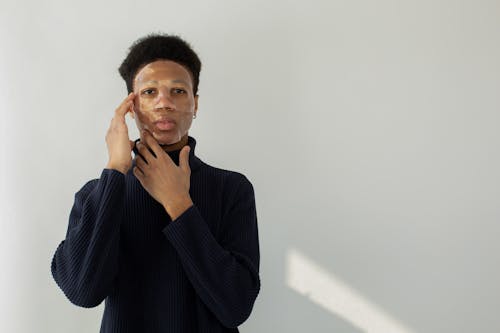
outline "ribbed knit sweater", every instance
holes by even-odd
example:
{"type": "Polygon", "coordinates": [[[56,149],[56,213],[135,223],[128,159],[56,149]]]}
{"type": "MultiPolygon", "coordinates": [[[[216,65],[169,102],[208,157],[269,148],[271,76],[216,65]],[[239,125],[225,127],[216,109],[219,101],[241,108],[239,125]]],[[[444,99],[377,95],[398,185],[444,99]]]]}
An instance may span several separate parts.
{"type": "MultiPolygon", "coordinates": [[[[243,174],[210,166],[194,155],[196,140],[189,135],[190,195],[194,204],[173,222],[162,206],[150,196],[130,170],[125,175],[113,169],[104,169],[99,179],[90,180],[76,193],[65,238],[56,249],[51,265],[52,275],[70,302],[83,307],[94,307],[106,300],[100,331],[106,333],[205,332],[238,332],[237,327],[249,317],[260,289],[258,228],[253,185],[243,174]]],[[[180,151],[167,152],[178,166],[180,151]]]]}

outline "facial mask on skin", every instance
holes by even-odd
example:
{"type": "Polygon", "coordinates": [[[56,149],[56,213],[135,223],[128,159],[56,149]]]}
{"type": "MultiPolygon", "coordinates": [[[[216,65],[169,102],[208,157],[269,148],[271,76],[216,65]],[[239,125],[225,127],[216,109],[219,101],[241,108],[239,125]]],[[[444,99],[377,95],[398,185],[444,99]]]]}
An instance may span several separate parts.
{"type": "Polygon", "coordinates": [[[160,112],[153,107],[145,109],[143,105],[147,103],[141,103],[139,108],[133,106],[135,115],[139,120],[142,125],[143,129],[148,130],[158,142],[159,144],[164,145],[174,144],[180,141],[182,137],[181,129],[175,121],[175,118],[170,116],[166,113],[159,114],[155,117],[151,117],[151,114],[155,112],[160,112]]]}

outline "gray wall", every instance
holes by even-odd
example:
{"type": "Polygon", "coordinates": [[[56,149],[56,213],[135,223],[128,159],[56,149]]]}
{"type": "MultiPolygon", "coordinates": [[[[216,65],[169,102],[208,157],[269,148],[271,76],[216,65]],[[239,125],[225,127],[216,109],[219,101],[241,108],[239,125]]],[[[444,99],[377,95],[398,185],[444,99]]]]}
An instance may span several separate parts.
{"type": "Polygon", "coordinates": [[[500,113],[500,2],[484,0],[392,1],[143,1],[71,2],[62,1],[0,2],[0,99],[2,156],[1,160],[0,323],[1,332],[97,332],[103,308],[85,309],[70,305],[49,274],[51,257],[64,236],[74,193],[89,179],[98,177],[107,160],[104,136],[115,107],[127,94],[116,70],[131,42],[150,32],[161,31],[179,34],[192,43],[203,59],[199,113],[189,133],[198,140],[197,153],[206,163],[245,173],[255,186],[260,233],[262,289],[251,317],[241,328],[241,332],[396,332],[500,332],[500,266],[499,222],[500,218],[500,113]]]}

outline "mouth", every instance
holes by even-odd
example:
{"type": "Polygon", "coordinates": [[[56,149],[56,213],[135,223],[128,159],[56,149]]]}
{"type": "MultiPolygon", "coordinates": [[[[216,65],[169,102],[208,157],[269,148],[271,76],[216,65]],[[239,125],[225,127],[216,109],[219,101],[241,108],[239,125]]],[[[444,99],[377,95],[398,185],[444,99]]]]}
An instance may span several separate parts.
{"type": "Polygon", "coordinates": [[[175,127],[175,121],[171,119],[161,119],[154,122],[153,123],[158,129],[163,130],[169,130],[175,127]]]}

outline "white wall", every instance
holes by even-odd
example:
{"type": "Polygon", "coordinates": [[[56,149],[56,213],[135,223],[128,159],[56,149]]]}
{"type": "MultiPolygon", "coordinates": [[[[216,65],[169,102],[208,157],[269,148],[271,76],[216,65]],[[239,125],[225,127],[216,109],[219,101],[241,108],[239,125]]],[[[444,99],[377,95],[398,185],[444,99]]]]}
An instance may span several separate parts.
{"type": "Polygon", "coordinates": [[[89,179],[98,176],[106,161],[105,133],[114,109],[127,93],[117,71],[130,43],[147,33],[160,31],[180,34],[194,46],[203,61],[199,113],[190,132],[198,141],[197,154],[209,164],[245,173],[255,186],[260,230],[262,290],[250,319],[241,328],[241,332],[440,332],[500,332],[500,244],[497,240],[500,230],[500,113],[500,2],[484,0],[354,1],[145,1],[71,2],[62,1],[0,2],[0,64],[1,156],[0,323],[1,332],[98,332],[103,306],[89,310],[70,305],[50,275],[50,262],[55,249],[64,236],[74,193],[89,179]]]}

